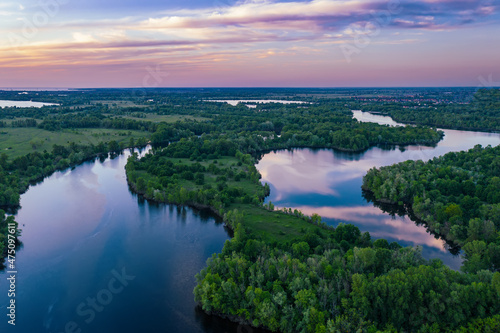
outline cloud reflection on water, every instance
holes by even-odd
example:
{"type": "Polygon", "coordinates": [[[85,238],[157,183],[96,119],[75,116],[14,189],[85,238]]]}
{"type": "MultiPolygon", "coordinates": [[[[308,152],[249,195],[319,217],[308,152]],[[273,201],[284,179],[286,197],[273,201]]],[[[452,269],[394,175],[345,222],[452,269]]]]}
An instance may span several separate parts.
{"type": "MultiPolygon", "coordinates": [[[[329,225],[336,225],[340,222],[351,223],[358,226],[362,232],[367,231],[375,238],[385,238],[391,241],[397,241],[403,245],[422,245],[425,258],[440,258],[451,267],[457,269],[460,265],[461,259],[449,253],[444,241],[427,232],[426,226],[416,224],[407,217],[394,217],[369,203],[362,195],[361,185],[363,177],[370,168],[384,166],[408,160],[428,160],[451,151],[459,151],[473,148],[476,144],[497,146],[500,142],[500,134],[452,130],[444,130],[446,136],[434,147],[425,146],[389,147],[375,147],[361,153],[349,153],[326,149],[296,149],[271,152],[263,156],[257,165],[262,177],[262,182],[270,185],[271,193],[267,200],[273,202],[276,207],[285,207],[299,210],[308,215],[319,213],[329,225]]],[[[382,123],[395,123],[388,117],[364,113],[358,113],[362,121],[375,121],[379,119],[382,123]]]]}
{"type": "Polygon", "coordinates": [[[402,217],[398,216],[393,217],[374,206],[336,207],[323,207],[297,206],[290,208],[299,210],[308,215],[316,213],[323,217],[326,222],[331,225],[337,225],[339,221],[356,224],[362,231],[369,231],[372,237],[377,238],[384,238],[392,240],[401,241],[415,245],[424,245],[438,249],[439,251],[446,252],[443,240],[437,239],[432,235],[428,233],[424,227],[417,225],[406,216],[402,217]]]}

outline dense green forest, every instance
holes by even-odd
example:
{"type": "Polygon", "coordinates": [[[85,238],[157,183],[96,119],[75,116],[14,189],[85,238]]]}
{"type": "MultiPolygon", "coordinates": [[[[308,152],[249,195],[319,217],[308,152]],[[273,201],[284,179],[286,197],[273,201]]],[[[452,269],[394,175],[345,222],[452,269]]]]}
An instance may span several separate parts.
{"type": "Polygon", "coordinates": [[[468,323],[473,318],[492,321],[492,327],[498,327],[498,317],[487,319],[500,311],[500,274],[487,271],[465,275],[451,270],[438,261],[426,262],[422,259],[419,252],[412,248],[397,248],[380,239],[372,243],[366,236],[360,236],[356,227],[339,225],[335,231],[323,232],[318,228],[316,233],[297,238],[291,246],[277,247],[247,236],[241,227],[237,229],[235,237],[226,243],[221,254],[215,255],[209,260],[208,265],[197,277],[199,283],[195,290],[195,296],[205,311],[266,328],[274,331],[295,332],[368,332],[383,331],[426,332],[453,331],[468,323]]]}
{"type": "MultiPolygon", "coordinates": [[[[210,121],[200,122],[187,129],[198,135],[202,134],[215,136],[222,134],[237,145],[237,148],[244,152],[251,153],[274,149],[281,149],[297,147],[314,147],[333,148],[349,151],[362,151],[374,145],[419,144],[434,145],[442,139],[442,132],[423,127],[406,127],[394,128],[367,123],[360,123],[353,119],[351,111],[335,103],[318,103],[307,107],[302,107],[294,105],[266,105],[264,109],[250,109],[245,106],[239,106],[235,107],[223,105],[213,110],[211,106],[202,113],[204,117],[210,118],[210,121]]],[[[153,136],[153,143],[160,145],[186,136],[180,133],[185,128],[179,128],[178,124],[166,124],[157,130],[153,136]]]]}
{"type": "Polygon", "coordinates": [[[363,188],[372,192],[376,200],[406,205],[418,218],[424,221],[431,230],[462,247],[466,259],[462,268],[465,272],[475,272],[484,269],[500,272],[500,147],[485,147],[477,146],[467,152],[450,153],[433,159],[425,163],[421,161],[408,161],[378,169],[371,169],[364,178],[363,188]]]}

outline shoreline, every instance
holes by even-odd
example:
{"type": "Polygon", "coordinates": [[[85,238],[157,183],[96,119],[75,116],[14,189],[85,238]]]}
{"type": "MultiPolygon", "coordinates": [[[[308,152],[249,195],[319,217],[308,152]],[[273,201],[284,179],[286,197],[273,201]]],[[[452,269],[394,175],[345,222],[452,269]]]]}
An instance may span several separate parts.
{"type": "MultiPolygon", "coordinates": [[[[444,235],[436,231],[436,229],[427,221],[414,212],[413,207],[413,202],[409,202],[403,201],[403,206],[386,198],[377,199],[373,196],[372,200],[374,204],[388,205],[399,208],[403,209],[406,216],[413,222],[418,225],[419,224],[424,225],[428,231],[428,232],[437,237],[446,243],[446,244],[451,247],[447,250],[452,254],[457,256],[462,249],[463,244],[461,244],[449,239],[444,235]],[[455,254],[451,249],[454,249],[458,252],[455,254]]],[[[361,187],[363,191],[365,191],[373,195],[374,192],[368,188],[363,185],[361,187]]]]}
{"type": "MultiPolygon", "coordinates": [[[[105,153],[98,153],[87,157],[82,160],[64,167],[60,168],[55,167],[52,171],[48,173],[44,173],[33,179],[26,179],[27,183],[22,187],[19,188],[18,194],[21,195],[25,194],[29,189],[32,186],[42,183],[46,178],[51,176],[57,172],[63,172],[69,169],[72,169],[84,163],[89,162],[102,157],[106,158],[113,154],[120,154],[127,149],[142,149],[146,147],[149,143],[145,145],[130,147],[126,147],[117,152],[110,151],[105,153]]],[[[20,207],[21,208],[20,202],[16,205],[0,205],[0,209],[4,210],[10,214],[15,215],[20,207]]]]}
{"type": "Polygon", "coordinates": [[[359,111],[368,113],[373,115],[390,117],[394,121],[403,125],[413,125],[413,126],[417,125],[430,127],[439,130],[452,130],[463,131],[474,132],[489,133],[500,134],[500,131],[492,129],[487,129],[467,128],[447,127],[445,126],[439,127],[429,124],[422,123],[418,123],[415,121],[408,121],[402,122],[402,120],[398,120],[393,117],[390,113],[378,111],[367,111],[359,110],[359,111]]]}

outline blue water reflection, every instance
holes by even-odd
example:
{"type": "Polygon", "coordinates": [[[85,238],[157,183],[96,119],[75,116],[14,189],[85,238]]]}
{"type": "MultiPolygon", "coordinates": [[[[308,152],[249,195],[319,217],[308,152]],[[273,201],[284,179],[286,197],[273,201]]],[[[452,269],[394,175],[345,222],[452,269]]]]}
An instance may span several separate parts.
{"type": "MultiPolygon", "coordinates": [[[[299,210],[309,215],[316,213],[320,214],[325,222],[334,226],[341,222],[356,224],[362,231],[369,231],[373,238],[385,238],[391,241],[396,241],[402,245],[421,246],[425,258],[439,258],[452,268],[458,269],[461,263],[460,257],[450,254],[447,245],[441,240],[427,232],[425,226],[418,225],[406,216],[392,215],[375,206],[364,198],[361,188],[362,178],[370,168],[389,165],[407,160],[428,160],[451,151],[467,150],[477,144],[494,146],[500,144],[500,134],[450,130],[444,130],[446,136],[436,147],[416,146],[383,148],[375,147],[363,153],[349,153],[326,149],[299,149],[275,151],[265,154],[256,166],[262,175],[262,182],[267,182],[271,188],[271,195],[265,200],[274,202],[276,207],[288,207],[299,210]]],[[[357,114],[363,121],[379,121],[383,124],[399,125],[387,117],[358,112],[357,114]]]]}
{"type": "Polygon", "coordinates": [[[87,162],[70,171],[58,172],[32,188],[21,197],[21,207],[16,218],[23,230],[21,239],[24,246],[17,252],[17,317],[15,329],[8,324],[5,315],[8,302],[6,272],[0,272],[0,312],[4,314],[0,324],[0,332],[64,332],[72,321],[83,332],[236,332],[237,325],[205,314],[197,310],[193,294],[195,276],[204,266],[208,257],[221,251],[228,234],[219,220],[205,212],[169,205],[155,205],[141,200],[129,191],[125,176],[124,167],[129,152],[101,162],[87,162]],[[123,273],[134,278],[125,286],[115,281],[112,287],[124,290],[110,294],[110,281],[123,273]],[[99,301],[96,308],[89,304],[93,299],[99,301]]]}

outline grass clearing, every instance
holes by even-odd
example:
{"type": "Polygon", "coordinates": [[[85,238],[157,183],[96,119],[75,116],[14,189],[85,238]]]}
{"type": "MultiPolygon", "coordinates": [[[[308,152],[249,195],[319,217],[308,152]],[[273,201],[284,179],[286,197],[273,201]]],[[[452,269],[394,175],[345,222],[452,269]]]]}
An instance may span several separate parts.
{"type": "Polygon", "coordinates": [[[66,145],[71,142],[82,144],[92,144],[96,145],[100,142],[108,142],[114,140],[120,143],[124,143],[128,144],[131,138],[137,139],[141,137],[149,137],[150,133],[146,132],[129,130],[101,129],[70,129],[54,132],[36,128],[8,128],[0,128],[0,152],[5,152],[11,158],[22,156],[35,151],[51,151],[54,144],[61,145],[66,145]]]}
{"type": "Polygon", "coordinates": [[[247,230],[251,231],[251,233],[257,236],[267,243],[278,242],[292,242],[304,236],[309,230],[313,231],[319,228],[318,226],[312,224],[297,216],[285,214],[281,211],[271,211],[261,207],[245,204],[232,204],[228,209],[238,209],[238,211],[243,213],[243,224],[247,230]]]}

